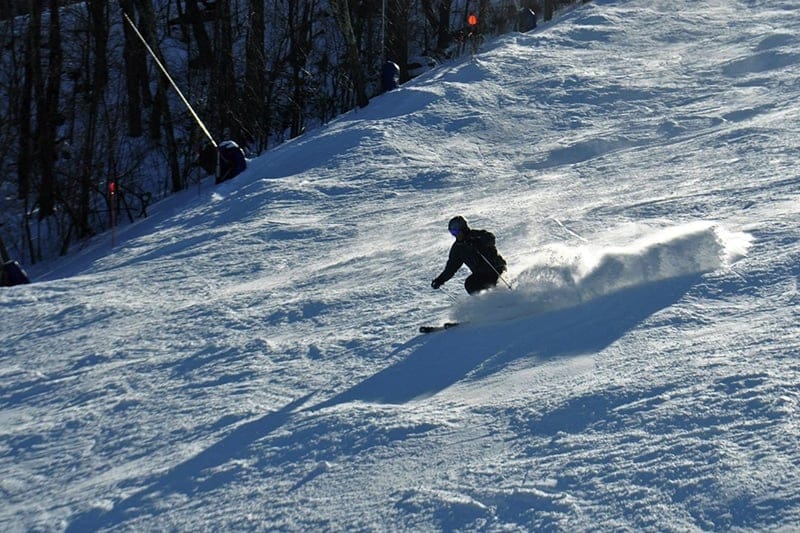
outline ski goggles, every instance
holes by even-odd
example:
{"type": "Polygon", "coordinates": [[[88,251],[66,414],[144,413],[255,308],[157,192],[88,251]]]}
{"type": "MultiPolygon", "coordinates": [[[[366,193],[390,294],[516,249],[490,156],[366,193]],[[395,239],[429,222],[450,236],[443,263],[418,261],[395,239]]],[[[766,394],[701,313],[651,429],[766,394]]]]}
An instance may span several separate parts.
{"type": "Polygon", "coordinates": [[[450,228],[449,231],[451,235],[455,237],[459,235],[462,231],[461,229],[457,228],[450,228]]]}

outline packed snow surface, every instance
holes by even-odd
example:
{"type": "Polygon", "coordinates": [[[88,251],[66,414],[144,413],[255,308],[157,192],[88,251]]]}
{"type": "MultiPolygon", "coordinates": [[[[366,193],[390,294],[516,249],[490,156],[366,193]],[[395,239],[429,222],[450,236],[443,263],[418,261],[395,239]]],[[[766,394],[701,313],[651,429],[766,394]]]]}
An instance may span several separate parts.
{"type": "Polygon", "coordinates": [[[488,43],[473,57],[446,64],[359,109],[258,158],[236,180],[184,192],[159,203],[147,218],[117,230],[115,248],[101,235],[75,255],[28,270],[36,283],[0,291],[0,531],[288,530],[687,531],[794,529],[800,521],[800,337],[798,319],[800,264],[800,7],[795,0],[605,0],[587,4],[529,34],[511,34],[488,43]],[[436,292],[429,283],[443,268],[451,239],[445,225],[457,213],[494,234],[510,269],[497,289],[469,298],[463,290],[464,270],[436,292]],[[419,325],[461,320],[462,325],[443,332],[420,336],[419,325]]]}

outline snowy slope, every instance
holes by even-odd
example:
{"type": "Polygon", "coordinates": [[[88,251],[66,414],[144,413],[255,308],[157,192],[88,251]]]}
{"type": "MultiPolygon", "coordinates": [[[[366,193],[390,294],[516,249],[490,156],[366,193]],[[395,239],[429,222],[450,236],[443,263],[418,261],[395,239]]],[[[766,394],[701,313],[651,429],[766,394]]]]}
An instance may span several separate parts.
{"type": "Polygon", "coordinates": [[[357,111],[252,161],[248,171],[233,181],[176,196],[154,207],[150,217],[118,231],[113,252],[105,236],[79,254],[32,273],[37,283],[0,291],[0,530],[53,530],[489,530],[500,531],[793,530],[800,521],[800,336],[797,331],[800,267],[800,7],[792,0],[606,0],[583,6],[551,26],[489,42],[476,58],[444,66],[357,111]],[[456,213],[495,233],[513,285],[469,299],[460,287],[464,271],[436,292],[428,284],[441,270],[451,241],[445,224],[456,213]],[[416,327],[453,318],[470,322],[443,333],[419,336],[416,327]]]}

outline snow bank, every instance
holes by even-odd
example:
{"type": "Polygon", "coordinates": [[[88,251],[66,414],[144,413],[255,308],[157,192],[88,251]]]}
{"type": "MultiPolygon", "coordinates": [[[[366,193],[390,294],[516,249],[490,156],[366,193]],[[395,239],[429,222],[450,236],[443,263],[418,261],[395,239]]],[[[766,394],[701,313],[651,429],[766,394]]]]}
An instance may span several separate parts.
{"type": "Polygon", "coordinates": [[[624,289],[658,282],[669,279],[701,274],[722,268],[743,257],[746,253],[751,241],[750,234],[730,232],[709,222],[697,222],[647,232],[628,246],[600,246],[589,244],[576,247],[562,244],[552,244],[530,257],[528,263],[513,281],[513,290],[502,289],[486,292],[459,304],[454,311],[454,318],[460,321],[483,322],[509,319],[521,316],[535,315],[574,306],[624,289]]]}

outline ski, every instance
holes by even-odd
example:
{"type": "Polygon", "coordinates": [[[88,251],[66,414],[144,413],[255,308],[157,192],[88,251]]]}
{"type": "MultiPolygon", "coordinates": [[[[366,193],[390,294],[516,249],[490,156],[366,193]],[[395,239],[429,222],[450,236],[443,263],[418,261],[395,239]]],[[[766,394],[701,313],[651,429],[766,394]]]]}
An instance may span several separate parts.
{"type": "Polygon", "coordinates": [[[421,326],[419,329],[420,333],[429,333],[446,330],[459,325],[459,323],[455,322],[449,322],[439,326],[421,326]]]}

